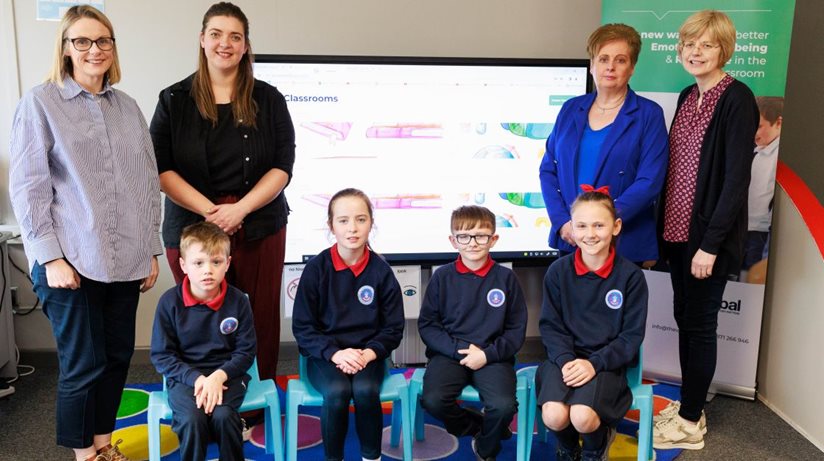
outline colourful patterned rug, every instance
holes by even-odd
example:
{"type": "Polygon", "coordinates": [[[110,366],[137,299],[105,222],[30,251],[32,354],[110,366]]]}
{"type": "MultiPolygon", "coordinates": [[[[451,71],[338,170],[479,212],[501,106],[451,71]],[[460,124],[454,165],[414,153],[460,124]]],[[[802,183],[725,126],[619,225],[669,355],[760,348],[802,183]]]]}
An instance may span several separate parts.
{"type": "MultiPolygon", "coordinates": [[[[132,460],[148,460],[148,449],[146,415],[149,392],[162,389],[160,384],[130,384],[124,391],[123,398],[118,414],[118,419],[113,439],[123,439],[120,449],[132,460]]],[[[413,445],[415,460],[475,460],[468,437],[458,439],[447,433],[440,422],[426,415],[425,440],[413,445]]],[[[307,460],[323,460],[318,407],[302,407],[299,422],[298,459],[307,460]]],[[[636,459],[637,447],[636,438],[638,411],[630,411],[619,425],[617,437],[610,450],[609,460],[631,461],[636,459]]],[[[266,456],[263,426],[256,426],[252,432],[252,439],[245,444],[244,452],[247,460],[272,460],[271,455],[266,456]]],[[[178,442],[167,421],[161,423],[161,450],[164,461],[179,461],[178,442]]],[[[655,413],[659,411],[679,395],[678,387],[662,384],[655,384],[655,413]]],[[[401,459],[400,449],[389,447],[389,431],[391,404],[384,408],[384,428],[383,459],[401,459]]],[[[534,438],[531,459],[538,460],[554,459],[554,439],[551,435],[547,443],[534,438]]],[[[354,428],[354,421],[351,416],[345,452],[345,459],[360,460],[359,448],[354,428]]],[[[514,460],[516,456],[516,437],[504,442],[498,460],[514,460]]],[[[656,460],[669,461],[678,456],[682,450],[656,450],[656,460]]],[[[298,376],[279,376],[277,382],[283,408],[287,381],[298,376]]],[[[217,445],[211,444],[208,453],[209,461],[218,459],[217,445]]],[[[394,371],[411,377],[412,369],[399,369],[394,371]]],[[[511,428],[517,434],[518,429],[514,419],[511,428]]]]}

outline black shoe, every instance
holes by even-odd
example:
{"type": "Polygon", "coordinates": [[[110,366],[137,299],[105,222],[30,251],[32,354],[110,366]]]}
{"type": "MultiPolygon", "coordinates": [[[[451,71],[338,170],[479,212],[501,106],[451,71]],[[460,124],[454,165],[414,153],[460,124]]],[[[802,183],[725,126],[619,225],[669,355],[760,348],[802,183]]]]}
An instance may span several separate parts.
{"type": "Polygon", "coordinates": [[[556,461],[581,461],[582,453],[580,445],[579,445],[572,449],[567,448],[560,445],[559,443],[556,450],[556,461]]]}
{"type": "Polygon", "coordinates": [[[475,455],[476,459],[479,461],[496,461],[496,457],[484,457],[478,453],[476,443],[477,439],[477,435],[472,439],[471,446],[472,450],[475,455]]]}

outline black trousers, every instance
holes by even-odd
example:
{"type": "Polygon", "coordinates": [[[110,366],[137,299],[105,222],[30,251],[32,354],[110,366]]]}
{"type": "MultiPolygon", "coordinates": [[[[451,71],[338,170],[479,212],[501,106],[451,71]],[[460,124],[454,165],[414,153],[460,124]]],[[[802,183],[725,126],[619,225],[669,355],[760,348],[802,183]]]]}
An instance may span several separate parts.
{"type": "Polygon", "coordinates": [[[477,432],[476,445],[477,452],[483,457],[496,457],[501,448],[501,437],[506,431],[518,407],[515,395],[516,387],[516,377],[512,363],[504,362],[488,364],[479,370],[474,371],[455,360],[445,356],[437,355],[429,360],[424,378],[421,404],[426,411],[443,422],[448,432],[456,436],[472,435],[477,432]],[[466,385],[473,385],[478,391],[484,410],[482,420],[476,413],[468,412],[457,404],[457,399],[466,385]]]}
{"type": "Polygon", "coordinates": [[[224,391],[222,404],[215,407],[211,415],[207,415],[202,408],[197,409],[193,387],[170,380],[168,390],[168,401],[173,412],[172,429],[177,434],[180,444],[180,459],[190,461],[205,461],[208,443],[212,440],[216,440],[219,447],[219,458],[229,460],[243,460],[242,424],[238,411],[246,393],[245,377],[232,379],[223,384],[229,388],[224,391]]]}
{"type": "Polygon", "coordinates": [[[692,276],[690,269],[693,254],[688,254],[686,243],[672,243],[666,242],[665,251],[670,264],[673,295],[674,317],[679,329],[679,353],[682,379],[680,416],[690,421],[698,421],[704,406],[706,395],[714,375],[717,358],[717,334],[718,316],[724,291],[727,281],[724,274],[714,274],[706,279],[698,279],[692,276]]]}
{"type": "Polygon", "coordinates": [[[350,401],[354,402],[356,429],[361,446],[361,457],[368,459],[378,459],[381,455],[381,443],[383,414],[380,402],[380,390],[385,372],[385,361],[380,359],[370,362],[367,367],[354,375],[349,375],[342,372],[330,361],[310,357],[307,361],[307,373],[309,381],[323,396],[324,400],[321,409],[321,429],[325,455],[328,461],[336,461],[343,460],[344,447],[348,426],[350,401]]]}

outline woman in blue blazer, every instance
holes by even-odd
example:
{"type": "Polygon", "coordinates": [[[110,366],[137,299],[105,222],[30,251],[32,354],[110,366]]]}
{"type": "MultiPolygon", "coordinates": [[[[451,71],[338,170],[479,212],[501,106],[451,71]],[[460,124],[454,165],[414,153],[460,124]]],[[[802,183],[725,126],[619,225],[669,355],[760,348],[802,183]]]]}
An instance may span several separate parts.
{"type": "Polygon", "coordinates": [[[546,144],[546,151],[540,167],[540,177],[542,192],[552,226],[549,237],[549,245],[565,254],[575,249],[570,218],[570,206],[579,193],[581,184],[589,184],[595,187],[608,186],[624,225],[617,249],[622,256],[637,263],[654,262],[658,257],[656,234],[656,201],[663,185],[668,159],[668,140],[662,108],[654,102],[638,95],[627,86],[640,52],[641,42],[638,32],[630,26],[619,24],[608,24],[598,28],[589,36],[587,50],[591,60],[590,71],[594,79],[596,92],[570,99],[562,107],[546,144]]]}

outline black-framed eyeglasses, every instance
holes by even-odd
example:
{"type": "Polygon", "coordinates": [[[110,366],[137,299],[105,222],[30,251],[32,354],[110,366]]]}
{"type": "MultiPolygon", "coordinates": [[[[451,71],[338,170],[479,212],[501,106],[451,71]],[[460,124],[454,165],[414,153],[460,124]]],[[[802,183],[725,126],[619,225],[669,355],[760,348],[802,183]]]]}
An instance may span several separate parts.
{"type": "Polygon", "coordinates": [[[101,37],[95,40],[84,37],[78,37],[76,38],[67,38],[63,41],[69,41],[77,51],[86,51],[90,49],[95,43],[100,51],[109,51],[113,49],[116,40],[112,37],[101,37]]]}
{"type": "Polygon", "coordinates": [[[483,245],[488,244],[492,236],[493,235],[487,234],[470,235],[468,234],[456,234],[454,237],[457,242],[462,245],[466,245],[470,243],[473,238],[478,245],[483,245]]]}

